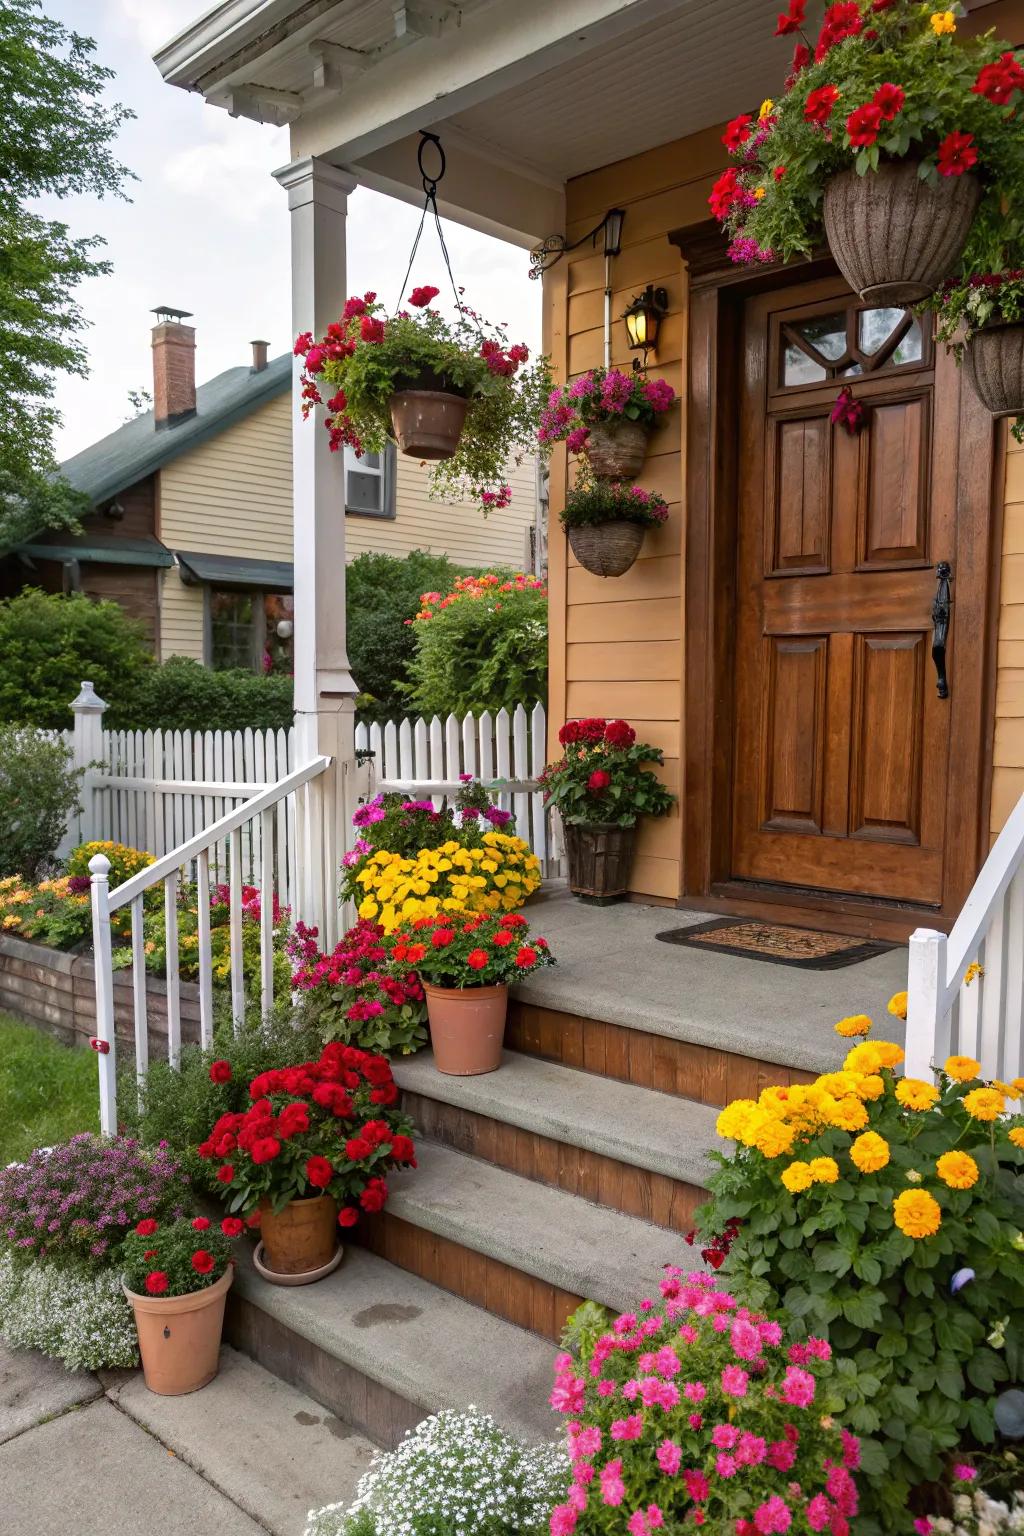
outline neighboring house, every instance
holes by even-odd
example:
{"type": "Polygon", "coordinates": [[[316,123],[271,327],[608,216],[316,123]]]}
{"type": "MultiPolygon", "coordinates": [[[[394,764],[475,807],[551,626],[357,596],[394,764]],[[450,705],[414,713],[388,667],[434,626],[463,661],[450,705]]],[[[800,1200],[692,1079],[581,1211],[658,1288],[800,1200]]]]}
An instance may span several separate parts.
{"type": "MultiPolygon", "coordinates": [[[[153,331],[154,409],[136,417],[66,462],[61,470],[94,504],[79,537],[43,532],[0,558],[0,597],[30,585],[115,599],[144,626],[159,658],[186,655],[218,668],[233,666],[290,665],[292,621],[292,356],[267,359],[267,342],[253,341],[253,364],[230,369],[196,388],[194,328],[183,323],[183,312],[164,309],[153,331]]],[[[346,456],[345,507],[348,559],[368,550],[402,555],[416,548],[447,554],[457,564],[521,566],[530,560],[537,505],[536,461],[526,461],[512,474],[513,503],[485,519],[474,504],[448,505],[429,497],[428,467],[391,451],[382,455],[346,456]]]]}
{"type": "MultiPolygon", "coordinates": [[[[624,577],[591,576],[570,556],[556,521],[568,474],[564,451],[551,461],[551,729],[568,716],[625,715],[666,754],[665,780],[680,795],[676,814],[640,827],[633,889],[662,901],[899,937],[919,923],[946,926],[960,909],[989,844],[1024,787],[1024,456],[981,406],[926,321],[860,304],[828,259],[749,271],[731,263],[706,198],[727,160],[721,126],[774,92],[785,75],[793,40],[772,38],[765,0],[529,0],[397,6],[386,0],[320,4],[313,27],[303,6],[283,0],[267,33],[264,6],[252,0],[208,13],[157,55],[164,77],[239,115],[290,126],[293,163],[278,174],[293,213],[293,284],[309,312],[321,276],[309,249],[310,204],[333,231],[323,250],[343,246],[346,195],[353,181],[414,202],[421,197],[415,127],[441,136],[448,172],[437,194],[446,216],[505,237],[524,249],[546,242],[545,345],[562,380],[603,362],[629,365],[623,308],[649,284],[665,290],[668,308],[650,364],[683,398],[654,436],[639,484],[664,493],[671,512],[624,577]],[[949,698],[938,698],[931,654],[938,562],[953,565],[949,698]],[[842,374],[872,406],[857,437],[828,421],[842,374]],[[601,231],[611,210],[624,210],[620,249],[605,258],[601,231]]],[[[1024,40],[1024,8],[1014,0],[979,0],[959,25],[1024,40]]]]}

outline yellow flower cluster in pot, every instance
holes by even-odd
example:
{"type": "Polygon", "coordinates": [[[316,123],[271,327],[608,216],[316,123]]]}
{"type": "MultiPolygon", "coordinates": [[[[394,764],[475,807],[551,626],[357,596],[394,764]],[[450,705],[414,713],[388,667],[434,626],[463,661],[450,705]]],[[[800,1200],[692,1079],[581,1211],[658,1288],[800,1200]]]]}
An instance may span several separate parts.
{"type": "Polygon", "coordinates": [[[523,839],[494,830],[483,834],[481,846],[466,848],[453,839],[433,849],[422,849],[412,858],[380,849],[369,856],[355,878],[365,893],[357,906],[360,917],[380,923],[387,932],[416,917],[463,911],[503,912],[516,910],[541,883],[540,862],[523,839]]]}

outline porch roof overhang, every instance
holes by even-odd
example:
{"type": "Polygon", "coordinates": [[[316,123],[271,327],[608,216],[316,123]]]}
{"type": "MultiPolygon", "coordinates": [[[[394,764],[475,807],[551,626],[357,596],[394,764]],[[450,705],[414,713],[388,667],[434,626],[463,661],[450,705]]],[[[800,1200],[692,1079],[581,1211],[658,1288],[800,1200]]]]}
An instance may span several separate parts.
{"type": "Polygon", "coordinates": [[[181,577],[186,585],[211,585],[269,589],[281,592],[291,592],[294,584],[294,568],[291,562],[176,550],[174,554],[179,566],[181,577]]]}

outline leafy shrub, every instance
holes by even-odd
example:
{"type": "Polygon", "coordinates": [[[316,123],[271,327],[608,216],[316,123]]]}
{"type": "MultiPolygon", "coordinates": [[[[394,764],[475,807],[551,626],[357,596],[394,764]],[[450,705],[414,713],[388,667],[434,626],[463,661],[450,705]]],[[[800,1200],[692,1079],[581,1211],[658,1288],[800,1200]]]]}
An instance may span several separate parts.
{"type": "Polygon", "coordinates": [[[614,521],[632,522],[645,527],[659,526],[668,520],[668,504],[659,493],[647,491],[634,485],[600,479],[594,480],[581,479],[568,491],[560,518],[562,528],[601,526],[614,521]]]}
{"type": "MultiPolygon", "coordinates": [[[[1009,1085],[983,1085],[977,1060],[950,1057],[936,1084],[893,1075],[904,1053],[893,1043],[864,1041],[852,1048],[841,1071],[825,1074],[812,1084],[766,1089],[756,1102],[738,1099],[719,1116],[718,1133],[739,1143],[709,1181],[714,1201],[699,1214],[706,1231],[735,1230],[726,1270],[748,1304],[773,1310],[784,1306],[801,1328],[828,1338],[839,1357],[836,1382],[846,1420],[863,1437],[863,1463],[872,1480],[865,1490],[865,1530],[906,1531],[908,1490],[942,1474],[945,1454],[960,1446],[965,1436],[989,1445],[999,1383],[1024,1377],[1024,1283],[1019,1236],[1024,1220],[1024,1116],[1003,1117],[1008,1097],[1024,1095],[1024,1078],[1009,1085]]],[[[865,1015],[836,1026],[846,1036],[871,1028],[865,1015]]],[[[890,1006],[902,1012],[902,993],[890,1006]]]]}
{"type": "Polygon", "coordinates": [[[376,552],[361,553],[346,568],[347,648],[351,669],[362,695],[358,705],[361,718],[382,721],[403,716],[406,708],[401,686],[408,683],[408,668],[416,649],[416,637],[410,621],[421,607],[421,594],[435,589],[448,592],[463,571],[445,556],[414,550],[403,558],[376,552]]]}
{"type": "Polygon", "coordinates": [[[130,686],[114,686],[111,692],[102,695],[110,705],[104,722],[112,728],[204,730],[290,729],[294,716],[292,678],[284,674],[261,675],[243,668],[211,670],[192,658],[173,656],[162,664],[145,670],[130,686]]]}
{"type": "Polygon", "coordinates": [[[182,1217],[168,1224],[144,1219],[126,1238],[122,1248],[122,1268],[125,1286],[138,1295],[177,1297],[193,1293],[211,1286],[223,1276],[232,1258],[229,1238],[239,1237],[245,1226],[238,1218],[225,1218],[217,1228],[206,1216],[182,1217]]]}
{"type": "Polygon", "coordinates": [[[10,1252],[0,1253],[0,1336],[11,1349],[35,1350],[60,1361],[71,1371],[136,1367],[139,1362],[136,1328],[131,1308],[123,1293],[120,1275],[113,1267],[96,1272],[90,1268],[44,1261],[18,1262],[10,1252]]]}
{"type": "Polygon", "coordinates": [[[568,1471],[564,1453],[555,1446],[531,1448],[521,1444],[472,1407],[463,1412],[447,1409],[423,1421],[394,1451],[378,1452],[369,1470],[360,1478],[356,1498],[347,1511],[341,1503],[311,1513],[305,1536],[467,1536],[547,1536],[550,1511],[568,1471]]]}
{"type": "Polygon", "coordinates": [[[439,592],[423,594],[423,604],[412,625],[417,649],[408,669],[410,682],[407,693],[409,705],[424,716],[492,712],[547,700],[547,588],[539,579],[521,574],[506,578],[495,572],[476,578],[460,578],[446,597],[439,592]]]}
{"type": "MultiPolygon", "coordinates": [[[[63,950],[69,950],[91,938],[92,927],[91,904],[87,886],[82,890],[73,889],[71,877],[62,876],[32,884],[14,874],[0,879],[0,929],[63,950]]],[[[118,932],[125,937],[129,934],[129,920],[121,912],[111,915],[118,919],[118,932]]],[[[86,877],[79,877],[84,885],[86,877]]]]}
{"type": "Polygon", "coordinates": [[[656,1310],[649,1300],[636,1311],[621,1315],[585,1349],[579,1364],[567,1353],[558,1357],[551,1405],[568,1418],[572,1485],[551,1514],[551,1536],[607,1536],[628,1530],[631,1536],[701,1528],[732,1536],[765,1536],[772,1532],[832,1530],[833,1536],[847,1536],[859,1502],[852,1472],[859,1464],[858,1439],[832,1422],[830,1346],[819,1338],[786,1347],[781,1324],[744,1309],[705,1272],[687,1275],[670,1265],[660,1286],[662,1301],[656,1310]]]}
{"type": "Polygon", "coordinates": [[[94,601],[81,594],[48,594],[28,588],[15,597],[0,602],[0,653],[5,661],[0,673],[0,721],[59,729],[71,727],[70,702],[78,695],[83,678],[92,680],[99,696],[112,704],[131,694],[154,664],[142,628],[114,601],[94,601]]]}
{"type": "Polygon", "coordinates": [[[427,1043],[426,1010],[422,986],[411,967],[392,963],[382,942],[383,927],[361,919],[341,940],[330,955],[319,951],[316,931],[299,922],[287,948],[295,966],[291,984],[302,996],[304,1014],[315,1021],[325,1042],[333,1039],[365,1049],[388,1054],[410,1054],[427,1043]]]}
{"type": "MultiPolygon", "coordinates": [[[[69,816],[79,809],[78,794],[82,772],[72,767],[72,753],[65,743],[36,728],[8,726],[0,728],[0,876],[18,873],[31,881],[49,863],[66,831],[69,816]]],[[[0,668],[0,689],[7,660],[5,655],[4,668],[0,668]]]]}

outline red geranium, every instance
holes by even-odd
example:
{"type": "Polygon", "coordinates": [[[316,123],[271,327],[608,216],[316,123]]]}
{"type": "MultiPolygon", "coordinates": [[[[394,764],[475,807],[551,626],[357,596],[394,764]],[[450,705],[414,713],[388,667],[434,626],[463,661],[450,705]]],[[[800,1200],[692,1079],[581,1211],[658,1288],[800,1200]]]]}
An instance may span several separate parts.
{"type": "Polygon", "coordinates": [[[312,1187],[322,1189],[328,1186],[333,1176],[333,1168],[331,1163],[327,1158],[317,1155],[308,1159],[305,1166],[307,1180],[312,1187]]]}
{"type": "Polygon", "coordinates": [[[789,0],[789,6],[787,14],[779,14],[775,35],[786,35],[799,30],[804,25],[807,0],[789,0]]]}
{"type": "Polygon", "coordinates": [[[191,1225],[194,1231],[203,1231],[209,1229],[210,1225],[210,1220],[202,1216],[197,1216],[192,1220],[191,1225]]]}
{"type": "Polygon", "coordinates": [[[734,167],[729,167],[717,180],[708,199],[708,203],[715,218],[724,220],[741,194],[738,172],[734,167]]]}
{"type": "Polygon", "coordinates": [[[194,1252],[191,1258],[191,1265],[197,1274],[204,1275],[211,1273],[215,1264],[214,1256],[208,1251],[204,1249],[199,1249],[194,1252]]]}
{"type": "Polygon", "coordinates": [[[605,770],[601,769],[597,769],[590,774],[588,780],[588,787],[592,792],[600,793],[610,785],[611,781],[611,775],[605,770]]]}
{"type": "Polygon", "coordinates": [[[850,144],[854,147],[866,147],[875,143],[882,122],[882,114],[879,108],[872,102],[855,109],[846,119],[846,129],[850,144]]]}
{"type": "Polygon", "coordinates": [[[353,1226],[358,1222],[359,1216],[358,1210],[352,1207],[344,1207],[339,1212],[337,1220],[340,1227],[345,1228],[349,1228],[353,1226]]]}
{"type": "Polygon", "coordinates": [[[361,1135],[348,1140],[345,1145],[346,1156],[354,1162],[364,1160],[371,1155],[373,1149],[371,1143],[361,1135]]]}
{"type": "Polygon", "coordinates": [[[234,1238],[238,1236],[243,1232],[245,1224],[240,1218],[232,1216],[228,1216],[223,1218],[220,1224],[221,1230],[224,1235],[229,1238],[234,1238]]]}
{"type": "Polygon", "coordinates": [[[735,118],[728,123],[721,140],[730,153],[734,153],[748,141],[751,135],[752,115],[744,114],[735,118]]]}
{"type": "Polygon", "coordinates": [[[901,87],[892,83],[885,83],[876,90],[872,99],[873,103],[879,110],[881,117],[884,121],[892,121],[902,109],[906,101],[905,93],[901,87]]]}
{"type": "Polygon", "coordinates": [[[632,745],[636,739],[636,732],[626,721],[619,719],[609,720],[605,728],[604,736],[609,745],[618,748],[624,748],[632,745]]]}
{"type": "Polygon", "coordinates": [[[413,288],[409,295],[408,303],[415,307],[426,307],[438,294],[440,289],[431,285],[421,285],[413,288]]]}
{"type": "Polygon", "coordinates": [[[811,91],[808,95],[804,109],[805,120],[823,127],[827,122],[839,98],[839,91],[834,85],[826,85],[811,91]]]}
{"type": "Polygon", "coordinates": [[[974,146],[973,135],[965,132],[951,132],[938,147],[938,171],[943,177],[960,176],[977,164],[978,158],[977,150],[974,146]]]}
{"type": "Polygon", "coordinates": [[[537,950],[529,946],[523,946],[518,951],[515,958],[516,966],[522,969],[529,969],[537,964],[539,957],[537,950]]]}
{"type": "Polygon", "coordinates": [[[253,1144],[250,1153],[253,1163],[262,1164],[272,1161],[280,1154],[281,1144],[276,1138],[268,1136],[257,1139],[253,1144]]]}
{"type": "Polygon", "coordinates": [[[490,957],[487,951],[479,948],[475,948],[466,956],[466,963],[473,969],[478,971],[484,969],[487,965],[490,957]]]}
{"type": "Polygon", "coordinates": [[[167,1274],[162,1271],[152,1271],[145,1277],[145,1291],[151,1295],[160,1295],[167,1291],[169,1285],[167,1274]]]}
{"type": "Polygon", "coordinates": [[[234,1175],[234,1167],[230,1164],[224,1164],[217,1170],[216,1179],[223,1184],[228,1184],[232,1182],[234,1175]]]}
{"type": "Polygon", "coordinates": [[[158,1224],[153,1218],[144,1218],[138,1222],[134,1230],[139,1236],[151,1236],[158,1231],[158,1224]]]}
{"type": "Polygon", "coordinates": [[[216,1084],[224,1084],[231,1081],[232,1077],[231,1065],[227,1060],[219,1059],[210,1064],[209,1073],[210,1080],[216,1084]]]}
{"type": "Polygon", "coordinates": [[[369,315],[364,315],[360,322],[360,332],[361,338],[364,342],[374,344],[383,342],[385,335],[385,327],[384,322],[369,315]]]}

